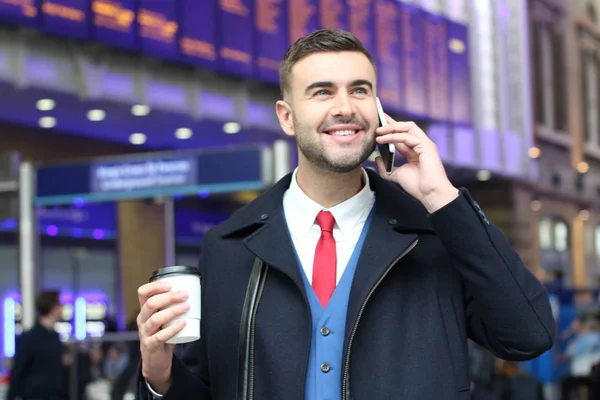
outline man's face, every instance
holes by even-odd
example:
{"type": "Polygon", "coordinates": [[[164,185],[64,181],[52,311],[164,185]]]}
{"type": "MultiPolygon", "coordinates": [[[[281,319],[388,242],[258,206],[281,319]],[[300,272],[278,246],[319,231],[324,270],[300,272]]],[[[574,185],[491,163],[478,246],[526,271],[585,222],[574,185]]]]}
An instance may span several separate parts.
{"type": "Polygon", "coordinates": [[[279,102],[277,109],[281,125],[286,134],[296,137],[301,158],[327,171],[342,173],[352,171],[368,158],[375,148],[375,130],[378,126],[375,98],[376,76],[375,70],[368,58],[360,52],[320,52],[312,54],[302,59],[293,66],[291,77],[291,89],[286,102],[279,102]]]}

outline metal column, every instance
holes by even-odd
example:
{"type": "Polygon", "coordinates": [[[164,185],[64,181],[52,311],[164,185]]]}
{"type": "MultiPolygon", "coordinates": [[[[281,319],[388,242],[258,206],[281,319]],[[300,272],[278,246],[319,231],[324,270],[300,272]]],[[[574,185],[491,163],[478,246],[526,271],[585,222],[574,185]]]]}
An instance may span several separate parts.
{"type": "Polygon", "coordinates": [[[176,255],[175,257],[176,250],[175,235],[176,237],[175,226],[175,211],[174,200],[172,197],[164,198],[164,214],[165,222],[164,226],[165,232],[164,231],[165,259],[165,266],[170,266],[175,265],[176,261],[176,255]]]}
{"type": "Polygon", "coordinates": [[[37,278],[38,232],[37,215],[35,205],[36,190],[35,187],[35,168],[30,162],[23,162],[20,167],[19,198],[19,238],[20,264],[19,273],[22,309],[22,322],[24,330],[28,330],[34,325],[36,320],[35,307],[35,300],[37,289],[37,278]]]}

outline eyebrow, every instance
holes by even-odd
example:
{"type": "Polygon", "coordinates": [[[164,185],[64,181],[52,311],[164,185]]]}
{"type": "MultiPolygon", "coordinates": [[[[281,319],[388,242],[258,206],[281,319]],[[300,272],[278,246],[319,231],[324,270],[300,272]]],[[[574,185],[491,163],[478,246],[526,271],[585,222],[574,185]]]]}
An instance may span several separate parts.
{"type": "MultiPolygon", "coordinates": [[[[312,83],[306,87],[305,92],[307,94],[313,90],[319,88],[331,88],[335,86],[333,82],[329,81],[318,81],[312,83]]],[[[372,91],[373,85],[369,80],[363,79],[359,79],[352,81],[350,86],[368,86],[372,91]]]]}

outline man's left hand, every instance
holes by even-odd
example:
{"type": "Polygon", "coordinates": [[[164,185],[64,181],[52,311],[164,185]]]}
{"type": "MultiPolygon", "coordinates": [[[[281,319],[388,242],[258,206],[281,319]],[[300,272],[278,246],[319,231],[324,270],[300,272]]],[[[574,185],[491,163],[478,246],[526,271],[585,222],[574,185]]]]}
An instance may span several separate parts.
{"type": "Polygon", "coordinates": [[[458,197],[459,193],[449,180],[435,144],[414,122],[398,122],[386,115],[389,124],[376,130],[376,141],[380,144],[392,143],[403,157],[408,161],[400,167],[395,167],[391,175],[387,175],[382,159],[378,157],[376,161],[380,175],[386,179],[396,182],[400,185],[411,195],[420,201],[431,214],[458,197]]]}

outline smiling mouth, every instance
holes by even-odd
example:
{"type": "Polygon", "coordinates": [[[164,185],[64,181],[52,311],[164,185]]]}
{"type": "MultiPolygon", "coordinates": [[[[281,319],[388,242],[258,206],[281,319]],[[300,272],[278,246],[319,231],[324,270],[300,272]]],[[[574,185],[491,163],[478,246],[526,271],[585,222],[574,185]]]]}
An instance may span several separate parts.
{"type": "Polygon", "coordinates": [[[335,136],[348,136],[357,134],[360,130],[338,130],[334,131],[331,131],[326,133],[335,136]]]}

